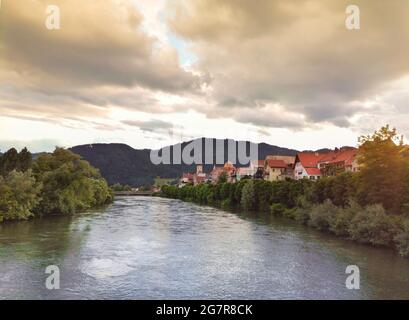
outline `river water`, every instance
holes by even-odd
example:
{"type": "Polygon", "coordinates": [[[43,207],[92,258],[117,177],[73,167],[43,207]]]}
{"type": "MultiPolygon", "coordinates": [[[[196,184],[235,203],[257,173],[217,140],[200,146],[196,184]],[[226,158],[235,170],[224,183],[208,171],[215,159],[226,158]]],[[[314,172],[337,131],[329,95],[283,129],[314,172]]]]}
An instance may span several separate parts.
{"type": "Polygon", "coordinates": [[[68,217],[61,216],[41,218],[28,221],[0,225],[0,299],[252,299],[393,299],[400,298],[409,299],[409,260],[401,258],[392,251],[357,244],[330,236],[299,225],[294,222],[265,215],[228,213],[217,209],[169,199],[150,197],[123,197],[104,210],[68,217]],[[360,290],[348,290],[345,285],[347,265],[357,265],[360,270],[360,290]],[[44,270],[50,265],[57,265],[60,270],[60,290],[47,290],[45,284],[48,275],[44,270]]]}

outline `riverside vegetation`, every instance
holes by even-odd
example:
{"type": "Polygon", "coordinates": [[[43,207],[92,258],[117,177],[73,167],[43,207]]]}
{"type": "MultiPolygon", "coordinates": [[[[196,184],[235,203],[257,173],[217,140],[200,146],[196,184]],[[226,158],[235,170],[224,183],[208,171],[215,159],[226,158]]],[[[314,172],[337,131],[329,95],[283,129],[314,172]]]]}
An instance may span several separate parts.
{"type": "Polygon", "coordinates": [[[42,154],[33,162],[31,153],[25,148],[19,153],[13,148],[0,156],[0,222],[14,220],[24,220],[34,216],[58,213],[63,214],[70,214],[85,210],[111,202],[113,198],[112,193],[107,184],[98,171],[80,157],[70,151],[57,147],[52,154],[42,154]]]}
{"type": "Polygon", "coordinates": [[[173,186],[163,186],[161,195],[167,197],[219,207],[228,210],[241,210],[261,212],[269,212],[274,215],[290,218],[319,230],[362,243],[395,248],[402,256],[409,257],[409,164],[408,149],[395,130],[386,125],[372,135],[361,137],[358,156],[360,171],[356,173],[344,173],[334,177],[325,177],[316,182],[305,180],[289,180],[272,182],[261,180],[244,180],[234,183],[227,183],[223,177],[217,184],[200,184],[196,186],[189,185],[181,188],[173,186]]]}

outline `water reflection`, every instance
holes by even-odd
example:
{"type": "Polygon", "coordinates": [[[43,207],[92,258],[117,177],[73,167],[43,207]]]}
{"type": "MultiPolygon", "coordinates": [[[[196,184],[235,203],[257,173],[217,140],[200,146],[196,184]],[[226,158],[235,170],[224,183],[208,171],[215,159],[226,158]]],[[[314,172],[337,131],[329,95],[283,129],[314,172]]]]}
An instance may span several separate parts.
{"type": "Polygon", "coordinates": [[[51,217],[0,226],[0,268],[2,275],[0,283],[0,298],[65,299],[77,298],[84,299],[102,298],[125,299],[129,298],[150,299],[206,298],[269,299],[303,298],[338,299],[409,298],[409,261],[398,257],[391,251],[369,247],[338,239],[298,225],[290,221],[265,215],[249,214],[235,214],[174,200],[144,197],[118,198],[115,203],[105,210],[72,217],[51,217]],[[45,290],[45,267],[51,264],[59,265],[61,272],[61,289],[53,291],[45,290]],[[357,264],[361,270],[361,290],[350,291],[345,288],[345,267],[351,264],[357,264]]]}

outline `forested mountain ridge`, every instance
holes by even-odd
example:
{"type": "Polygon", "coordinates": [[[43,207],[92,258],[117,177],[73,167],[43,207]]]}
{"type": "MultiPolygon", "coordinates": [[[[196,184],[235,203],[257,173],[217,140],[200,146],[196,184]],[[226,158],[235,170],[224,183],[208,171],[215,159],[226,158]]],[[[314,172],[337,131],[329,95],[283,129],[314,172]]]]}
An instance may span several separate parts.
{"type": "MultiPolygon", "coordinates": [[[[156,165],[151,162],[150,157],[151,149],[135,149],[125,144],[111,143],[108,144],[98,143],[77,146],[70,148],[73,152],[79,154],[84,159],[100,170],[102,175],[108,182],[111,185],[115,183],[127,184],[131,186],[149,185],[153,183],[154,179],[159,176],[163,178],[177,178],[181,176],[183,172],[193,172],[196,165],[174,164],[165,165],[167,164],[156,165]]],[[[293,149],[284,148],[264,143],[258,143],[258,158],[263,159],[270,154],[291,156],[295,156],[298,151],[293,149]]],[[[204,165],[204,169],[207,173],[212,169],[213,164],[204,165]]],[[[224,140],[225,150],[225,159],[227,162],[227,139],[224,140]]],[[[182,142],[182,149],[190,142],[182,142]]]]}

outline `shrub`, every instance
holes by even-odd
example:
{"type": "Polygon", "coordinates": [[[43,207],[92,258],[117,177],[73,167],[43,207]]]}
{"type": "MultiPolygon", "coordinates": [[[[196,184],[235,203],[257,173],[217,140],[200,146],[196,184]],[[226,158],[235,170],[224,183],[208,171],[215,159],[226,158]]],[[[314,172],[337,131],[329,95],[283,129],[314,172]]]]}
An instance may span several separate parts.
{"type": "Polygon", "coordinates": [[[247,183],[244,186],[242,190],[241,203],[241,207],[245,210],[255,210],[256,206],[256,199],[254,181],[252,180],[247,183]]]}
{"type": "Polygon", "coordinates": [[[294,219],[296,218],[296,214],[297,208],[285,208],[284,213],[283,211],[283,216],[287,218],[294,219]]]}
{"type": "Polygon", "coordinates": [[[392,242],[396,232],[395,226],[391,219],[386,215],[385,211],[381,205],[371,205],[366,207],[355,215],[350,224],[348,231],[351,239],[363,243],[369,243],[373,245],[390,245],[392,242]]]}
{"type": "Polygon", "coordinates": [[[311,208],[310,216],[309,225],[318,229],[322,231],[329,231],[330,227],[334,220],[338,209],[330,200],[326,200],[324,203],[316,205],[311,208]]]}
{"type": "Polygon", "coordinates": [[[396,244],[399,254],[405,257],[409,257],[409,220],[405,219],[403,223],[402,224],[402,228],[397,234],[394,239],[396,244]]]}
{"type": "Polygon", "coordinates": [[[4,178],[0,176],[0,223],[4,220],[10,220],[27,219],[33,216],[33,209],[38,203],[40,199],[39,194],[41,190],[41,185],[37,184],[30,170],[23,172],[12,171],[4,178]]]}
{"type": "Polygon", "coordinates": [[[342,236],[347,237],[349,234],[349,229],[351,222],[357,213],[363,210],[363,208],[359,204],[354,201],[350,200],[349,205],[345,208],[339,208],[330,226],[330,231],[338,236],[342,236]]]}
{"type": "Polygon", "coordinates": [[[231,202],[229,198],[222,200],[221,203],[221,208],[224,210],[229,210],[233,207],[232,206],[231,202]]]}
{"type": "Polygon", "coordinates": [[[281,204],[279,203],[274,203],[270,206],[270,210],[271,214],[279,216],[282,216],[286,208],[281,204]]]}

